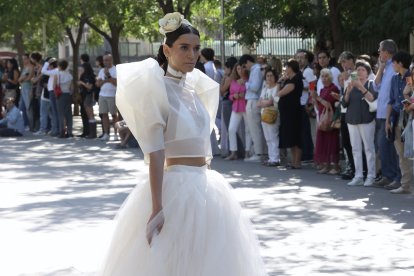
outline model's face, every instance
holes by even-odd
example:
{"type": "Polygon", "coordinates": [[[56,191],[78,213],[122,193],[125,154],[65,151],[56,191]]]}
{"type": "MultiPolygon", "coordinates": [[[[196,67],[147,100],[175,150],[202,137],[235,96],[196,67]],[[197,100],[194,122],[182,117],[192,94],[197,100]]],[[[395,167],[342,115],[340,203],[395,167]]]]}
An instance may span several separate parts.
{"type": "Polygon", "coordinates": [[[164,44],[164,53],[168,59],[168,63],[172,68],[176,70],[184,73],[191,72],[194,68],[197,61],[200,55],[200,39],[197,35],[190,33],[180,36],[173,44],[171,48],[168,45],[164,44]]]}

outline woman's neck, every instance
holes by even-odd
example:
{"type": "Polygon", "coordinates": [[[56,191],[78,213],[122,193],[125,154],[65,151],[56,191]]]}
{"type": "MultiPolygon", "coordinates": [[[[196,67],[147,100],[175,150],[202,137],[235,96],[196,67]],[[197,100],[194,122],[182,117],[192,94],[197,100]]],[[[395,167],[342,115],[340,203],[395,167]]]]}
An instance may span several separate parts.
{"type": "Polygon", "coordinates": [[[270,83],[272,84],[267,84],[268,87],[271,88],[275,87],[277,83],[270,83]]]}

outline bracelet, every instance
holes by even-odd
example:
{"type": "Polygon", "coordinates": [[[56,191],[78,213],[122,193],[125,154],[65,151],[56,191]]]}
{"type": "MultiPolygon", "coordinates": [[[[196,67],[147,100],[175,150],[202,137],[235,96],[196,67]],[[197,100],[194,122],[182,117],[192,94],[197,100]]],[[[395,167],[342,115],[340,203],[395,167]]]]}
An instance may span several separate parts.
{"type": "Polygon", "coordinates": [[[367,89],[363,94],[364,97],[369,91],[367,89]]]}

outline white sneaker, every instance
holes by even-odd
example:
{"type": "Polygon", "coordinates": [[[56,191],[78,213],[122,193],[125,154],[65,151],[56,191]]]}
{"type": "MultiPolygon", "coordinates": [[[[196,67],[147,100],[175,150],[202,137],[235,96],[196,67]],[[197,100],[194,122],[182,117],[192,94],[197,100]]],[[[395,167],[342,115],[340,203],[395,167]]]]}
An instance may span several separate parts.
{"type": "Polygon", "coordinates": [[[261,157],[255,154],[255,155],[250,156],[252,157],[246,158],[243,160],[246,162],[259,162],[261,161],[261,157]]]}
{"type": "Polygon", "coordinates": [[[352,181],[346,184],[349,186],[360,186],[364,185],[364,183],[363,178],[355,177],[354,177],[352,181]]]}
{"type": "Polygon", "coordinates": [[[118,135],[119,134],[114,134],[114,138],[113,139],[114,141],[118,141],[119,140],[118,135]]]}
{"type": "Polygon", "coordinates": [[[109,135],[105,133],[101,138],[98,139],[101,141],[109,141],[110,137],[109,135]]]}
{"type": "Polygon", "coordinates": [[[367,187],[371,187],[374,186],[375,179],[373,178],[367,177],[363,185],[363,186],[367,187]]]}

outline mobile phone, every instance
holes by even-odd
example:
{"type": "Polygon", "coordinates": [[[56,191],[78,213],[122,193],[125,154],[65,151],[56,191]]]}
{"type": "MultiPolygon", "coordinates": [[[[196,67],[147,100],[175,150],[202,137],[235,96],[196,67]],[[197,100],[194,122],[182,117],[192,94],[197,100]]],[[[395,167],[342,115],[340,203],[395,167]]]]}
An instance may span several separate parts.
{"type": "Polygon", "coordinates": [[[405,99],[400,102],[404,105],[410,105],[411,103],[411,101],[407,99],[405,99]]]}

